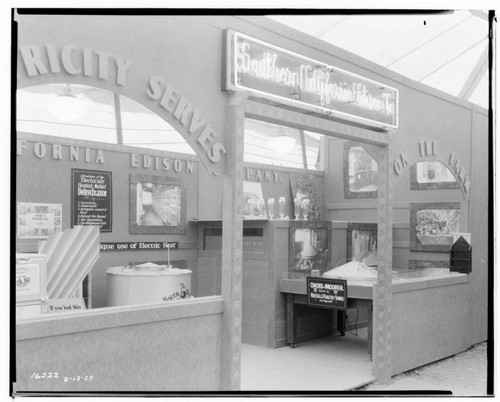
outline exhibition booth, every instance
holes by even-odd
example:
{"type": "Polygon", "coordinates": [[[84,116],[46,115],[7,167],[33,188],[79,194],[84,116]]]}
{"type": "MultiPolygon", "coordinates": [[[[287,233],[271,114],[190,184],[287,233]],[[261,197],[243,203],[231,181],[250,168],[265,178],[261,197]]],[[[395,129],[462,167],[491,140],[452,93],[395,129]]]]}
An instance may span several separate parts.
{"type": "Polygon", "coordinates": [[[262,17],[210,16],[51,15],[16,13],[17,51],[15,210],[12,218],[16,234],[12,273],[15,278],[16,318],[15,393],[41,392],[240,391],[242,343],[267,348],[290,347],[320,337],[344,335],[346,325],[367,326],[366,361],[372,366],[373,379],[386,384],[393,375],[455,354],[487,339],[488,327],[488,152],[488,110],[419,84],[347,52],[262,17]]]}

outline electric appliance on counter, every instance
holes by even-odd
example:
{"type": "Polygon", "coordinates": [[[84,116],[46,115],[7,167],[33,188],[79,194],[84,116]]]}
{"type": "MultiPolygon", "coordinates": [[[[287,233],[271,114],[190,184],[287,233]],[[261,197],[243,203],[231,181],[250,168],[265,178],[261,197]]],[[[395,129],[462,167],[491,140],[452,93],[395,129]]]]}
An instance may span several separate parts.
{"type": "Polygon", "coordinates": [[[352,261],[330,270],[324,273],[322,277],[330,278],[334,278],[343,279],[351,281],[377,281],[377,271],[373,268],[365,264],[365,263],[354,260],[352,261]]]}

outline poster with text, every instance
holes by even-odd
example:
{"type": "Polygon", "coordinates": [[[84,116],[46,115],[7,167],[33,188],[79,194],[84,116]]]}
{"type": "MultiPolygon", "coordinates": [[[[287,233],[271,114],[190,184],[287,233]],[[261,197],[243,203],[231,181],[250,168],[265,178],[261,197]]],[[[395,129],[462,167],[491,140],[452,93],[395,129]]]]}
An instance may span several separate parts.
{"type": "Polygon", "coordinates": [[[77,226],[99,226],[101,232],[112,232],[112,176],[111,172],[72,169],[72,208],[71,223],[72,227],[77,226]]]}
{"type": "Polygon", "coordinates": [[[19,202],[17,205],[18,207],[18,239],[44,239],[48,237],[50,233],[62,231],[62,204],[32,203],[19,202]]]}

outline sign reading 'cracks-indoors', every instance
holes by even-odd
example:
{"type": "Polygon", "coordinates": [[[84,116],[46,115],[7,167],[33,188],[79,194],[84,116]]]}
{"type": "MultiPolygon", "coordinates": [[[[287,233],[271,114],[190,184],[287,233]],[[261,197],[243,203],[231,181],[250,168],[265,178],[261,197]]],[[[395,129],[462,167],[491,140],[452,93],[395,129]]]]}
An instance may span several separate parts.
{"type": "Polygon", "coordinates": [[[348,298],[347,293],[347,281],[339,279],[332,279],[309,277],[307,279],[307,304],[313,306],[341,310],[346,310],[348,298]]]}

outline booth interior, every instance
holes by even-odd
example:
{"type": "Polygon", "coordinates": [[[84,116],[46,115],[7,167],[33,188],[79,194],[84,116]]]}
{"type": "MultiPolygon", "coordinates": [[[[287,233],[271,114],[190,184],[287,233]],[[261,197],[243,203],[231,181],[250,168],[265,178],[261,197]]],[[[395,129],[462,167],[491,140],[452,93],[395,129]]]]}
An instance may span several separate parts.
{"type": "MultiPolygon", "coordinates": [[[[92,48],[104,33],[88,17],[52,18],[63,25],[40,39],[32,16],[19,16],[19,41],[16,144],[16,351],[18,391],[66,389],[64,384],[33,380],[32,373],[53,367],[65,376],[82,375],[82,381],[72,380],[71,390],[218,390],[224,387],[224,356],[238,356],[225,345],[225,316],[241,314],[241,337],[234,345],[247,344],[264,348],[307,347],[307,341],[329,336],[333,344],[348,332],[366,327],[366,365],[382,350],[375,324],[386,325],[379,315],[383,291],[390,298],[391,376],[459,352],[486,338],[486,284],[488,275],[485,200],[481,193],[487,186],[482,149],[487,128],[487,112],[451,97],[441,98],[376,67],[336,58],[332,49],[311,49],[309,57],[322,58],[377,80],[384,79],[399,90],[399,127],[387,129],[315,114],[252,95],[244,103],[239,122],[241,133],[240,209],[243,230],[233,236],[241,239],[241,278],[234,286],[241,294],[241,313],[225,299],[224,200],[226,172],[213,172],[216,162],[230,152],[226,137],[216,139],[215,130],[222,132],[230,107],[219,83],[202,81],[186,63],[184,72],[169,65],[169,80],[176,78],[176,99],[185,108],[158,106],[160,79],[145,92],[134,88],[143,84],[140,65],[150,72],[162,67],[164,62],[144,56],[145,49],[124,50],[124,42],[108,38],[101,46],[134,56],[126,85],[119,86],[97,77],[54,69],[55,51],[76,38],[92,48]],[[73,22],[93,33],[86,40],[69,28],[69,38],[56,40],[53,33],[73,22]],[[188,112],[198,116],[192,125],[208,130],[199,144],[186,133],[188,112]],[[108,374],[133,361],[139,376],[125,373],[112,379],[108,374]],[[57,44],[38,63],[33,49],[51,41],[57,44]],[[315,292],[313,284],[343,286],[338,292],[315,292]],[[311,298],[342,301],[341,306],[314,302],[311,298]],[[225,145],[227,150],[207,149],[206,144],[225,145]],[[42,61],[52,71],[39,75],[42,61]],[[391,217],[380,216],[388,204],[391,217]],[[215,128],[201,127],[211,118],[215,128]],[[73,113],[62,101],[73,101],[73,113]],[[187,98],[198,101],[191,107],[187,98]]],[[[227,24],[299,53],[307,39],[295,33],[287,40],[259,18],[208,18],[200,20],[182,51],[168,42],[161,45],[163,50],[186,56],[192,50],[221,51],[221,29],[227,24]]],[[[170,17],[166,25],[141,23],[145,30],[180,39],[195,21],[187,17],[170,17]]],[[[206,62],[206,74],[220,78],[220,60],[206,62]]],[[[116,19],[116,29],[123,29],[126,20],[116,19]]]]}

